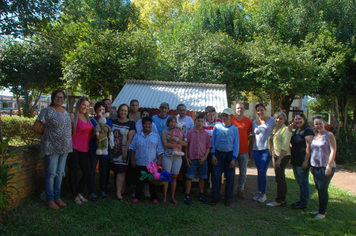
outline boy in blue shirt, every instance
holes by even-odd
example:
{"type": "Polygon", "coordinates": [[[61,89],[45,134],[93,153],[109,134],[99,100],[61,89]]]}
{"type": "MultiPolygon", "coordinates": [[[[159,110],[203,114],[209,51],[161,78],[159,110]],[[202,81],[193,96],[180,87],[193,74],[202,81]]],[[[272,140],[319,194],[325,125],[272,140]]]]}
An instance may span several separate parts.
{"type": "Polygon", "coordinates": [[[237,127],[232,124],[231,120],[234,114],[232,108],[226,108],[223,112],[223,123],[219,123],[214,126],[212,140],[212,148],[211,152],[212,156],[212,184],[213,182],[212,191],[213,199],[211,203],[213,206],[217,203],[220,196],[221,183],[222,173],[224,173],[226,178],[225,197],[225,206],[231,206],[230,200],[233,196],[235,171],[235,162],[237,158],[239,151],[239,133],[237,127]]]}

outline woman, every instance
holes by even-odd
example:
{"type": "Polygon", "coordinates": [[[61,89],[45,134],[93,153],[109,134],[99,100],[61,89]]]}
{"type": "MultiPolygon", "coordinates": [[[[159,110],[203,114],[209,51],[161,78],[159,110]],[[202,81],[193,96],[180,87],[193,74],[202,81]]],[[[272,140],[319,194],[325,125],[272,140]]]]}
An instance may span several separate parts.
{"type": "Polygon", "coordinates": [[[121,202],[123,199],[122,195],[124,182],[125,182],[125,175],[127,171],[129,160],[128,154],[129,146],[136,132],[135,129],[135,122],[128,119],[129,108],[127,104],[120,104],[118,111],[118,119],[112,121],[113,125],[114,145],[112,152],[111,151],[113,160],[116,183],[116,198],[121,202]]]}
{"type": "Polygon", "coordinates": [[[285,175],[285,166],[289,163],[291,156],[290,146],[290,142],[292,135],[292,133],[285,124],[287,118],[285,112],[277,112],[275,115],[276,126],[273,130],[269,140],[270,153],[274,159],[274,163],[275,177],[277,184],[277,196],[275,201],[268,203],[267,206],[278,207],[286,204],[287,185],[285,175]]]}
{"type": "MultiPolygon", "coordinates": [[[[138,133],[142,131],[143,129],[142,123],[142,119],[147,116],[152,118],[152,110],[147,108],[143,108],[142,112],[141,113],[141,119],[140,119],[137,121],[135,127],[136,125],[136,132],[138,133]]],[[[152,132],[158,133],[157,127],[156,127],[155,123],[152,123],[152,132]]]]}
{"type": "Polygon", "coordinates": [[[129,115],[129,119],[135,121],[133,122],[137,122],[141,117],[141,113],[137,110],[139,109],[139,104],[138,100],[134,99],[130,101],[130,106],[129,111],[130,111],[129,115]]]}
{"type": "Polygon", "coordinates": [[[336,151],[336,141],[334,135],[330,132],[325,130],[325,124],[323,118],[318,115],[314,120],[314,124],[316,132],[311,144],[311,171],[313,175],[316,188],[317,188],[319,200],[319,210],[312,213],[317,213],[315,219],[319,220],[325,218],[326,210],[328,202],[329,197],[328,192],[328,187],[331,180],[334,174],[336,165],[335,161],[336,151]]]}
{"type": "MultiPolygon", "coordinates": [[[[109,154],[98,155],[96,154],[97,144],[97,139],[95,135],[90,141],[89,146],[90,172],[91,171],[89,186],[90,201],[96,201],[99,199],[95,193],[95,175],[98,159],[99,161],[99,177],[100,198],[105,199],[108,197],[106,193],[107,191],[106,189],[108,184],[109,168],[109,162],[110,158],[109,154]]],[[[96,117],[90,119],[91,124],[92,124],[94,129],[99,123],[100,116],[101,112],[105,112],[105,106],[102,102],[98,102],[94,105],[94,109],[96,117]]],[[[110,119],[106,118],[106,123],[112,130],[112,123],[110,119]]],[[[107,150],[109,153],[109,144],[107,150]]]]}
{"type": "Polygon", "coordinates": [[[268,149],[268,138],[272,132],[273,129],[276,125],[274,118],[266,116],[266,110],[265,106],[261,103],[260,103],[255,106],[256,113],[259,119],[254,120],[252,124],[253,128],[253,155],[255,163],[258,173],[258,191],[253,198],[253,200],[261,202],[265,202],[267,199],[266,195],[267,183],[267,172],[269,164],[271,160],[271,156],[268,149]]]}
{"type": "Polygon", "coordinates": [[[65,93],[60,90],[55,90],[51,96],[51,104],[46,108],[41,111],[33,127],[33,130],[41,135],[41,148],[42,154],[45,160],[46,172],[45,180],[46,198],[46,203],[49,208],[54,209],[59,209],[58,205],[65,208],[66,204],[61,200],[60,196],[62,179],[65,174],[65,165],[68,153],[72,152],[71,123],[69,115],[62,106],[65,100],[65,93]]]}
{"type": "Polygon", "coordinates": [[[300,196],[298,201],[292,204],[292,209],[304,209],[308,208],[308,203],[310,191],[309,182],[309,164],[311,152],[310,146],[314,136],[314,132],[307,124],[307,120],[303,112],[295,115],[294,119],[294,123],[296,126],[296,130],[295,130],[291,139],[291,163],[293,167],[294,176],[299,186],[300,192],[300,196]]]}
{"type": "MultiPolygon", "coordinates": [[[[172,148],[176,147],[181,149],[183,145],[185,148],[188,144],[183,140],[177,140],[169,135],[170,131],[176,127],[177,119],[175,116],[170,116],[167,120],[166,124],[169,128],[162,131],[162,140],[165,150],[161,161],[159,157],[157,164],[160,165],[161,162],[163,169],[171,173],[172,173],[172,179],[174,179],[170,182],[171,192],[171,198],[172,196],[171,202],[178,206],[178,202],[175,198],[176,182],[182,163],[182,156],[174,156],[173,158],[172,152],[172,148]],[[175,140],[176,144],[169,143],[175,140]]],[[[164,195],[163,204],[165,204],[167,199],[168,183],[164,183],[164,187],[163,192],[164,195]]]]}
{"type": "Polygon", "coordinates": [[[86,184],[89,183],[90,173],[90,164],[88,152],[89,150],[89,141],[92,135],[93,127],[91,123],[88,115],[89,109],[89,101],[88,97],[80,97],[77,102],[74,113],[71,113],[70,115],[72,123],[72,136],[73,152],[69,155],[67,160],[69,172],[69,183],[72,194],[74,198],[74,202],[79,205],[83,203],[88,202],[88,200],[82,196],[82,193],[86,184]],[[78,184],[77,183],[77,178],[78,164],[82,172],[82,175],[78,184]]]}

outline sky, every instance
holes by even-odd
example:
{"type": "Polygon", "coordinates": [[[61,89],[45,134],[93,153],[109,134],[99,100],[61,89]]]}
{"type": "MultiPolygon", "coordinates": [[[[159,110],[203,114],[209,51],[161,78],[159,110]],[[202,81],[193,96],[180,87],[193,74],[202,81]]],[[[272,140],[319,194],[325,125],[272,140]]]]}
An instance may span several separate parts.
{"type": "Polygon", "coordinates": [[[7,89],[0,89],[0,95],[9,96],[13,96],[13,94],[7,89]]]}

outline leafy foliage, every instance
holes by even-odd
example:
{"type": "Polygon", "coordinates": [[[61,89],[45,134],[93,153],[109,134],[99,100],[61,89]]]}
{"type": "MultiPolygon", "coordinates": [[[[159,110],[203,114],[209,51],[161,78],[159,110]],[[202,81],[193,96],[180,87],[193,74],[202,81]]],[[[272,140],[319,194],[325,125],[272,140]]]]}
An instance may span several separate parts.
{"type": "Polygon", "coordinates": [[[9,205],[12,200],[11,195],[11,189],[13,189],[17,191],[17,189],[16,184],[19,188],[19,183],[13,181],[13,179],[16,175],[16,173],[12,173],[11,170],[15,168],[21,170],[21,166],[17,163],[7,164],[8,160],[19,151],[14,151],[8,152],[8,139],[5,139],[0,141],[0,213],[3,213],[8,209],[9,205]]]}
{"type": "Polygon", "coordinates": [[[4,137],[10,138],[9,144],[13,146],[31,145],[39,142],[40,138],[40,136],[32,130],[32,127],[35,121],[35,118],[30,118],[14,116],[9,116],[7,117],[3,117],[1,118],[3,127],[3,133],[4,137]]]}

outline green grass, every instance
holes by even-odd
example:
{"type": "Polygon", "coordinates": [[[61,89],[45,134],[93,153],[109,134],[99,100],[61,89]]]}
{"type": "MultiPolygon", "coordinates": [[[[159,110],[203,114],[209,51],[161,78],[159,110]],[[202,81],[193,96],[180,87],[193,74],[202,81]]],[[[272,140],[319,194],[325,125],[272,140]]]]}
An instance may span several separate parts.
{"type": "MultiPolygon", "coordinates": [[[[308,210],[293,210],[289,204],[298,200],[299,191],[291,172],[288,172],[288,193],[287,200],[289,205],[278,208],[268,207],[264,204],[252,201],[252,197],[249,194],[245,200],[239,200],[235,197],[230,207],[225,207],[223,203],[219,203],[215,206],[205,205],[199,202],[196,195],[192,195],[193,203],[190,207],[183,203],[183,195],[180,190],[177,198],[180,203],[177,207],[168,201],[166,205],[153,205],[149,200],[144,200],[136,204],[131,203],[127,195],[122,203],[114,199],[100,200],[95,203],[90,202],[80,206],[72,202],[69,193],[64,194],[63,198],[69,206],[58,210],[49,210],[37,196],[33,196],[25,203],[7,214],[2,220],[0,231],[0,235],[356,235],[356,212],[355,207],[356,196],[348,192],[331,185],[329,189],[330,198],[326,218],[319,221],[314,220],[309,211],[318,209],[317,194],[313,181],[310,176],[311,190],[311,198],[308,210]]],[[[268,193],[269,201],[274,199],[276,187],[274,177],[269,177],[268,193]]],[[[247,178],[255,178],[254,175],[247,178]]],[[[197,192],[197,188],[192,190],[197,192]]]]}

